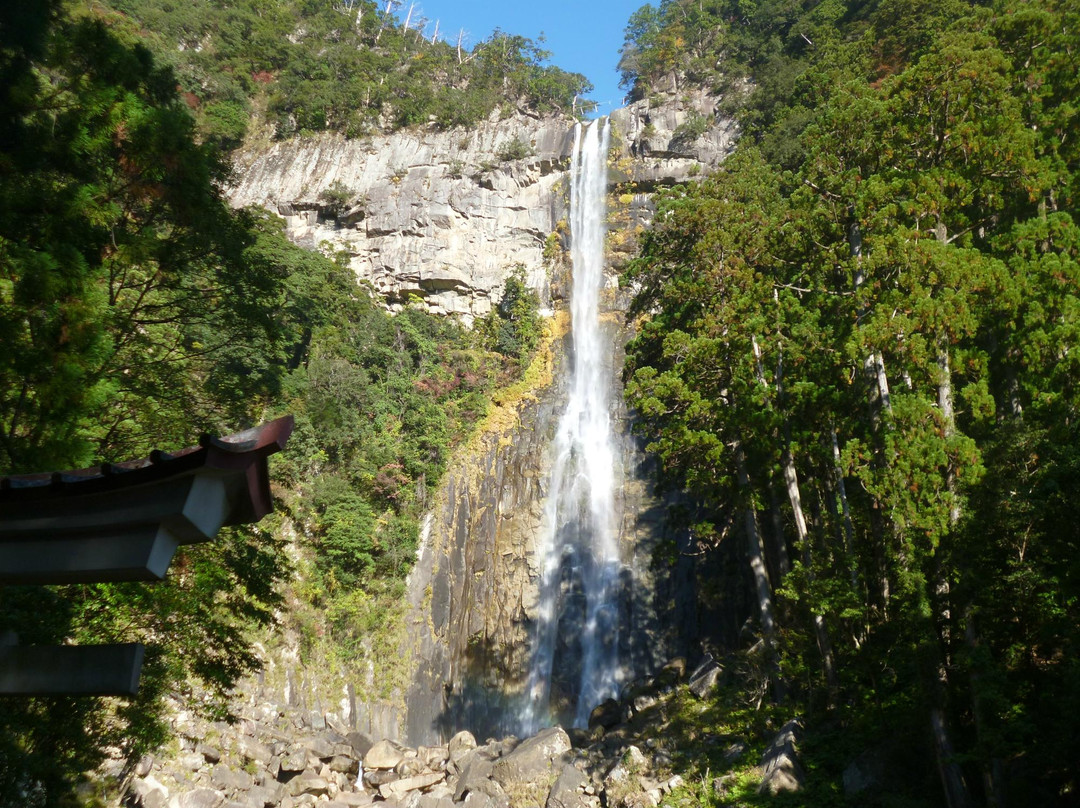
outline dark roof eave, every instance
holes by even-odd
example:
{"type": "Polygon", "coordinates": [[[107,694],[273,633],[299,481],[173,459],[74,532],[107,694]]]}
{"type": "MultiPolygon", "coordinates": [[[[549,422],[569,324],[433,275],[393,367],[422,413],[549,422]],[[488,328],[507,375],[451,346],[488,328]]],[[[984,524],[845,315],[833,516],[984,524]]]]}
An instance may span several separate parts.
{"type": "Polygon", "coordinates": [[[91,495],[154,482],[202,468],[226,470],[249,470],[249,486],[255,499],[265,506],[264,514],[269,512],[269,483],[264,471],[254,479],[250,478],[253,461],[263,459],[283,449],[294,427],[294,418],[289,415],[237,434],[220,437],[202,436],[198,445],[171,453],[155,450],[149,457],[118,463],[108,463],[86,469],[58,472],[5,476],[0,479],[0,506],[9,503],[49,500],[53,498],[91,495]]]}

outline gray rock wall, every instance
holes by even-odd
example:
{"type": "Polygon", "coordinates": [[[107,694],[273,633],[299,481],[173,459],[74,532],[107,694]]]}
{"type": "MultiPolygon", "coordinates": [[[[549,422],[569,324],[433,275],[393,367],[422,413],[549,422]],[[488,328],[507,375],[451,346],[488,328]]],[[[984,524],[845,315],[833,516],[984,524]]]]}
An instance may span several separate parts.
{"type": "Polygon", "coordinates": [[[519,116],[503,121],[490,121],[468,131],[408,131],[352,141],[335,134],[274,143],[265,151],[238,157],[238,182],[227,192],[233,206],[260,205],[285,217],[288,237],[303,246],[335,252],[344,251],[358,277],[367,281],[396,309],[417,295],[436,313],[460,315],[468,322],[489,312],[509,272],[517,264],[525,265],[529,284],[542,291],[547,288],[542,258],[544,242],[565,214],[566,200],[559,184],[568,166],[573,122],[564,118],[531,119],[519,116]],[[516,141],[527,145],[532,156],[502,162],[497,155],[516,141]],[[348,192],[341,211],[333,211],[324,194],[331,186],[348,192]]]}
{"type": "MultiPolygon", "coordinates": [[[[536,553],[542,530],[553,433],[564,404],[564,373],[569,337],[565,335],[554,343],[552,381],[519,405],[511,427],[486,434],[448,473],[440,497],[425,531],[420,556],[409,583],[411,601],[409,665],[415,673],[406,694],[405,738],[412,744],[440,743],[464,728],[484,737],[515,733],[527,677],[537,612],[540,563],[536,553]]],[[[611,346],[608,371],[616,381],[612,415],[622,476],[616,508],[624,560],[619,597],[622,680],[628,683],[655,672],[671,656],[684,652],[694,631],[692,567],[684,561],[656,561],[678,557],[678,553],[657,554],[662,545],[684,546],[690,537],[667,519],[670,504],[653,492],[649,465],[631,429],[618,380],[628,333],[622,313],[625,300],[612,288],[603,319],[611,346]]],[[[552,704],[559,720],[567,726],[573,717],[581,654],[573,628],[561,631],[552,685],[552,704]]],[[[560,619],[567,624],[581,618],[570,604],[560,619]]]]}
{"type": "MultiPolygon", "coordinates": [[[[566,117],[532,118],[519,114],[504,120],[493,119],[468,130],[411,130],[353,140],[330,134],[275,143],[264,149],[240,154],[236,161],[237,181],[227,192],[233,206],[260,205],[284,217],[289,238],[305,247],[346,254],[359,279],[368,281],[394,310],[418,296],[436,313],[460,315],[467,323],[490,312],[511,269],[523,264],[529,284],[551,299],[543,259],[544,242],[566,216],[569,199],[565,179],[573,143],[573,120],[566,117]],[[530,156],[512,160],[499,160],[515,142],[526,145],[530,156]],[[342,195],[334,202],[326,197],[330,188],[342,195]]],[[[701,91],[635,103],[612,114],[615,144],[611,182],[645,191],[684,180],[720,164],[733,145],[736,134],[734,123],[716,116],[716,98],[701,91]],[[695,115],[712,122],[706,133],[694,139],[680,138],[678,129],[695,115]]]]}

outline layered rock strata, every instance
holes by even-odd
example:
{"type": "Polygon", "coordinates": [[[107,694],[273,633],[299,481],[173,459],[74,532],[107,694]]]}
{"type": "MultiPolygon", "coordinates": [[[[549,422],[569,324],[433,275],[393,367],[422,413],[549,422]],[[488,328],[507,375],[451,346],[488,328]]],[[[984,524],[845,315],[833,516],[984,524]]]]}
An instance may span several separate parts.
{"type": "MultiPolygon", "coordinates": [[[[346,255],[352,269],[396,310],[415,298],[423,301],[434,313],[458,315],[468,323],[492,310],[510,270],[523,265],[528,282],[547,301],[549,286],[543,255],[549,237],[564,238],[568,191],[565,179],[572,143],[573,120],[566,117],[535,118],[518,114],[501,121],[496,117],[468,130],[415,129],[351,140],[332,134],[288,140],[239,154],[236,163],[237,180],[227,193],[233,206],[260,205],[284,217],[287,235],[302,246],[346,255]]],[[[647,194],[657,186],[683,181],[717,166],[732,148],[736,132],[734,123],[717,114],[717,98],[701,91],[680,95],[670,94],[635,103],[612,114],[615,136],[613,183],[631,193],[647,194]]],[[[642,198],[636,224],[647,221],[647,203],[642,198]]]]}

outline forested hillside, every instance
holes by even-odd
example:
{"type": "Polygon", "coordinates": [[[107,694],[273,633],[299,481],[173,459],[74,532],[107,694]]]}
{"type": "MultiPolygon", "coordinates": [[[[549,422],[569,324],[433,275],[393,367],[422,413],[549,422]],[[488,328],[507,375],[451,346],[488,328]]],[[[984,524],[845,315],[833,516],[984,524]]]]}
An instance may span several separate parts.
{"type": "MultiPolygon", "coordinates": [[[[232,211],[220,196],[226,161],[214,142],[200,141],[189,106],[177,93],[177,77],[141,44],[97,18],[59,2],[0,5],[0,444],[0,474],[69,469],[193,445],[202,431],[224,435],[289,411],[298,424],[286,451],[274,464],[284,511],[302,527],[303,600],[318,617],[318,627],[348,660],[360,653],[349,640],[386,622],[413,554],[426,491],[437,483],[449,453],[486,409],[493,388],[517,377],[539,338],[536,297],[514,274],[501,304],[472,332],[413,306],[392,317],[342,264],[287,242],[278,218],[256,210],[232,211]]],[[[167,741],[163,698],[174,693],[205,714],[225,715],[229,688],[255,665],[252,630],[268,625],[294,568],[269,519],[262,527],[227,530],[213,544],[182,549],[164,583],[2,588],[0,626],[33,643],[146,642],[148,650],[137,700],[43,698],[0,701],[0,805],[56,805],[107,752],[134,759],[167,741]]]]}
{"type": "Polygon", "coordinates": [[[588,108],[593,104],[581,98],[593,88],[584,77],[549,64],[541,42],[496,30],[487,40],[472,43],[464,31],[441,28],[401,1],[347,0],[341,3],[282,0],[269,4],[256,0],[173,2],[166,0],[109,0],[92,6],[94,15],[139,39],[175,70],[179,88],[205,136],[229,148],[240,144],[254,115],[256,128],[278,138],[329,130],[355,137],[381,130],[432,123],[441,128],[477,123],[499,108],[509,113],[518,108],[538,113],[588,108]]]}
{"type": "Polygon", "coordinates": [[[841,771],[856,756],[910,773],[860,797],[861,804],[901,804],[1075,805],[1079,786],[1073,717],[1080,706],[1080,571],[1073,499],[1080,483],[1077,343],[1080,324],[1080,152],[1078,146],[1080,6],[1071,0],[962,3],[870,2],[739,3],[668,0],[633,15],[622,60],[627,84],[643,96],[664,75],[722,90],[745,127],[741,147],[714,177],[667,193],[628,277],[636,286],[639,334],[630,347],[626,372],[629,397],[670,485],[687,487],[703,505],[693,528],[703,547],[739,542],[756,590],[758,696],[811,716],[807,756],[824,805],[837,798],[841,771]]]}

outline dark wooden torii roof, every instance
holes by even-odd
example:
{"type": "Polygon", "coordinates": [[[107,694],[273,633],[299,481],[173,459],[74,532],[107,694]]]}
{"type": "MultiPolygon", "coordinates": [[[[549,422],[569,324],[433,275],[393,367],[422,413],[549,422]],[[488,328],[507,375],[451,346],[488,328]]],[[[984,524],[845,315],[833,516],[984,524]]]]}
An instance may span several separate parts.
{"type": "MultiPolygon", "coordinates": [[[[162,579],[178,545],[210,541],[221,527],[257,521],[273,509],[267,462],[268,456],[282,450],[294,426],[291,415],[243,432],[219,438],[204,435],[197,446],[170,453],[155,451],[147,458],[75,471],[0,477],[0,584],[46,584],[162,579]]],[[[0,695],[136,695],[145,648],[139,643],[87,646],[52,646],[22,645],[7,631],[0,638],[0,695]]]]}
{"type": "Polygon", "coordinates": [[[178,545],[208,541],[224,526],[254,522],[273,510],[266,457],[282,450],[294,426],[290,415],[243,432],[218,438],[203,435],[198,445],[172,453],[153,451],[150,457],[74,471],[0,477],[0,584],[93,582],[161,579],[178,545]]]}

